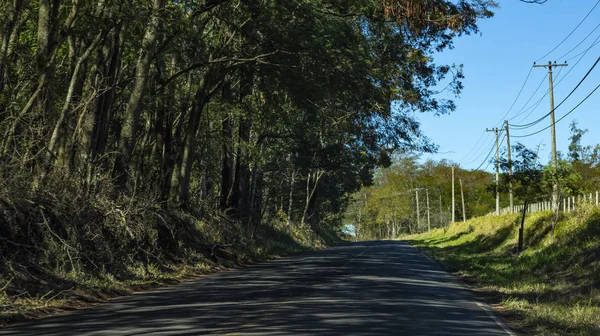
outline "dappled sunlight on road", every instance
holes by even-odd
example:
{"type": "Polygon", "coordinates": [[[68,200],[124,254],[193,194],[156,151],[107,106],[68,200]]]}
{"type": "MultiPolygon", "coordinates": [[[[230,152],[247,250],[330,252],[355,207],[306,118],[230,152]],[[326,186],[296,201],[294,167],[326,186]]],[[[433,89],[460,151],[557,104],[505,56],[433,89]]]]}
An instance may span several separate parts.
{"type": "Polygon", "coordinates": [[[0,329],[0,335],[202,335],[210,334],[237,335],[338,335],[342,334],[363,335],[507,335],[474,301],[471,292],[457,285],[454,278],[441,270],[417,250],[402,242],[385,241],[347,244],[323,251],[308,253],[209,276],[170,287],[115,300],[108,304],[26,324],[0,329]]]}

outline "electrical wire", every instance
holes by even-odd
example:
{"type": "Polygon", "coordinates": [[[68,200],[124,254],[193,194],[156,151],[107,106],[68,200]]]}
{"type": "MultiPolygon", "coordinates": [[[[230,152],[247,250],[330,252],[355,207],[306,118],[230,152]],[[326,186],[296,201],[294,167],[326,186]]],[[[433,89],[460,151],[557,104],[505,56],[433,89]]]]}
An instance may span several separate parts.
{"type": "MultiPolygon", "coordinates": [[[[527,108],[525,108],[533,98],[537,92],[538,92],[542,85],[546,82],[546,78],[548,77],[548,73],[546,73],[544,77],[534,92],[528,100],[518,112],[511,118],[509,120],[513,119],[521,115],[529,110],[534,106],[535,106],[539,105],[539,101],[540,103],[544,97],[549,93],[549,88],[546,92],[540,99],[527,108]]],[[[525,118],[520,121],[521,123],[525,118]]]]}
{"type": "Polygon", "coordinates": [[[581,101],[572,109],[563,116],[557,120],[552,124],[538,131],[526,135],[522,135],[512,136],[514,138],[524,138],[532,136],[546,130],[554,125],[555,125],[566,117],[578,108],[584,102],[599,88],[600,88],[600,85],[598,85],[581,101]]]}
{"type": "Polygon", "coordinates": [[[600,44],[600,41],[598,41],[598,37],[595,41],[590,47],[576,55],[566,60],[567,62],[580,56],[580,55],[585,54],[591,49],[597,45],[600,44]]]}
{"type": "MultiPolygon", "coordinates": [[[[467,163],[470,163],[477,160],[480,156],[482,150],[484,150],[484,152],[488,145],[490,140],[492,140],[493,139],[489,136],[491,135],[485,131],[483,132],[486,134],[486,138],[483,139],[485,139],[471,155],[467,160],[471,160],[467,163]]],[[[466,160],[462,160],[460,161],[464,161],[466,160]]]]}
{"type": "Polygon", "coordinates": [[[489,140],[491,140],[491,142],[485,141],[487,142],[484,142],[478,151],[473,155],[471,160],[465,163],[468,165],[473,163],[480,159],[481,155],[481,154],[485,153],[485,148],[495,141],[493,137],[488,137],[489,140]]]}
{"type": "MultiPolygon", "coordinates": [[[[518,93],[512,104],[508,110],[500,120],[501,121],[497,122],[495,126],[497,126],[503,121],[513,108],[516,103],[521,95],[529,79],[533,69],[533,67],[531,67],[518,93]]],[[[483,132],[478,139],[475,144],[464,157],[462,157],[459,161],[463,161],[475,150],[475,154],[476,153],[480,150],[482,146],[481,146],[477,149],[474,149],[478,146],[482,139],[484,134],[488,133],[487,132],[483,132]]],[[[476,160],[478,156],[476,156],[474,160],[470,161],[472,162],[476,160]]]]}
{"type": "MultiPolygon", "coordinates": [[[[546,92],[539,100],[527,108],[526,107],[529,102],[537,92],[546,79],[548,74],[546,74],[530,98],[516,115],[509,119],[513,119],[522,114],[533,108],[529,114],[525,117],[520,120],[519,119],[519,123],[523,122],[539,105],[542,100],[549,94],[549,88],[546,92]]],[[[576,55],[566,60],[567,62],[578,57],[580,57],[575,64],[571,66],[565,75],[556,81],[554,87],[559,86],[562,81],[570,74],[581,61],[586,54],[595,46],[600,43],[600,34],[592,43],[588,48],[576,55]]],[[[562,66],[557,74],[557,79],[563,69],[562,66]]]]}
{"type": "MultiPolygon", "coordinates": [[[[490,157],[497,143],[493,142],[491,147],[490,150],[481,164],[475,169],[474,169],[475,171],[480,169],[490,157]]],[[[498,136],[498,145],[503,142],[506,137],[506,134],[502,132],[502,139],[500,139],[500,133],[498,136]]],[[[489,163],[484,169],[484,170],[488,168],[486,167],[489,167],[489,163]]]]}
{"type": "MultiPolygon", "coordinates": [[[[549,88],[548,88],[542,97],[541,97],[535,102],[527,108],[524,106],[521,113],[517,115],[515,115],[515,119],[518,115],[521,115],[526,112],[529,111],[529,113],[518,121],[518,123],[521,123],[527,119],[539,106],[543,100],[549,93],[549,88]]],[[[563,78],[559,76],[564,68],[565,67],[560,67],[560,68],[557,73],[556,78],[558,79],[557,84],[563,78]]],[[[542,81],[538,87],[538,90],[545,81],[548,76],[547,72],[542,81]]],[[[556,84],[555,87],[557,86],[556,84]]]]}
{"type": "MultiPolygon", "coordinates": [[[[488,168],[495,160],[488,160],[488,164],[486,166],[483,170],[486,171],[488,168]]],[[[503,143],[506,138],[506,137],[505,133],[502,138],[503,139],[499,139],[499,143],[503,143]]]]}
{"type": "Polygon", "coordinates": [[[581,45],[586,40],[599,28],[600,28],[600,24],[598,24],[590,33],[575,46],[569,51],[563,55],[557,58],[559,60],[563,59],[581,45]]]}
{"type": "Polygon", "coordinates": [[[483,138],[483,137],[487,132],[483,131],[473,147],[459,160],[459,162],[462,161],[469,156],[474,149],[478,146],[480,142],[483,138]]]}
{"type": "Polygon", "coordinates": [[[553,52],[565,42],[581,25],[589,16],[600,3],[600,0],[599,0],[585,16],[577,25],[562,41],[546,54],[535,61],[537,62],[544,58],[553,52]]]}
{"type": "Polygon", "coordinates": [[[495,142],[490,149],[490,150],[483,161],[478,167],[474,169],[475,171],[480,169],[483,165],[490,157],[491,154],[495,147],[495,142]]]}
{"type": "Polygon", "coordinates": [[[508,110],[496,125],[496,126],[504,120],[505,120],[506,116],[510,113],[513,108],[518,100],[532,72],[533,68],[534,67],[531,67],[517,95],[512,104],[508,110]]]}
{"type": "MultiPolygon", "coordinates": [[[[593,41],[591,46],[582,52],[575,56],[567,60],[568,61],[580,56],[581,56],[574,65],[570,67],[566,74],[558,79],[554,85],[555,88],[559,86],[562,82],[575,68],[579,64],[583,58],[592,47],[600,43],[599,38],[600,40],[600,35],[593,41]]],[[[542,97],[536,102],[527,108],[525,110],[526,103],[522,110],[516,115],[512,119],[524,113],[529,110],[531,110],[531,112],[527,114],[528,115],[517,122],[521,123],[528,118],[529,115],[538,107],[541,102],[549,93],[549,88],[542,97]]],[[[546,75],[534,93],[539,89],[547,77],[548,73],[546,75]]],[[[563,69],[562,66],[557,74],[557,78],[559,77],[563,69]]]]}
{"type": "Polygon", "coordinates": [[[575,87],[554,109],[546,114],[535,121],[531,122],[527,124],[519,125],[509,124],[511,127],[519,129],[524,129],[529,128],[535,125],[543,120],[552,113],[564,103],[580,86],[585,80],[600,61],[600,56],[588,71],[585,75],[575,87]]]}
{"type": "Polygon", "coordinates": [[[531,111],[518,122],[520,123],[526,120],[533,112],[537,110],[537,109],[540,105],[542,103],[543,99],[546,95],[544,96],[538,100],[536,104],[531,106],[531,107],[527,109],[531,111]]]}

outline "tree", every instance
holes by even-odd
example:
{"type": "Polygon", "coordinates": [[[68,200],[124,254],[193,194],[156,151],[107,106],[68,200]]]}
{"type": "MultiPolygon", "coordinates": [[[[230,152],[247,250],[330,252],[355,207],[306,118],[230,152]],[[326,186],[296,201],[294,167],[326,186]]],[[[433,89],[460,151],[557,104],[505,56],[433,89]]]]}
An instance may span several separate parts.
{"type": "MultiPolygon", "coordinates": [[[[352,201],[351,206],[348,210],[346,220],[356,226],[358,219],[356,214],[360,213],[361,238],[390,238],[402,234],[422,232],[426,229],[425,222],[427,208],[425,200],[426,189],[430,197],[430,215],[432,227],[444,227],[450,223],[452,198],[451,189],[452,167],[455,167],[455,175],[460,176],[463,182],[466,197],[465,206],[466,211],[465,215],[469,217],[486,215],[495,207],[495,198],[486,189],[487,184],[493,178],[492,174],[482,171],[470,171],[462,169],[455,164],[444,160],[438,162],[430,160],[419,164],[419,155],[412,153],[398,153],[392,154],[392,165],[387,168],[380,168],[375,170],[373,184],[362,188],[351,196],[352,201]],[[416,193],[419,189],[420,203],[419,214],[423,220],[420,227],[417,220],[416,193]],[[365,200],[361,203],[356,199],[365,200]],[[362,208],[356,209],[361,204],[362,208]]],[[[462,209],[459,205],[457,209],[462,216],[462,209]]]]}
{"type": "MultiPolygon", "coordinates": [[[[523,252],[524,236],[524,224],[527,211],[530,204],[548,195],[548,190],[544,189],[543,179],[544,175],[538,156],[537,152],[527,148],[518,142],[513,148],[514,155],[512,161],[512,175],[506,174],[502,174],[503,181],[502,186],[507,187],[511,181],[514,194],[524,202],[522,212],[520,225],[518,233],[518,252],[523,252]]],[[[509,161],[504,158],[499,162],[500,166],[503,171],[508,171],[509,167],[509,161]]]]}
{"type": "MultiPolygon", "coordinates": [[[[444,81],[457,95],[462,87],[461,65],[435,64],[431,55],[451,47],[456,36],[478,32],[477,20],[491,17],[495,2],[486,0],[426,1],[305,0],[290,2],[224,0],[194,1],[145,0],[141,1],[49,1],[28,2],[13,0],[0,4],[0,158],[3,176],[21,176],[27,188],[50,190],[62,187],[55,181],[66,179],[85,194],[106,193],[117,199],[143,194],[163,205],[198,210],[203,213],[220,211],[233,220],[245,222],[250,232],[288,205],[290,223],[338,229],[349,194],[370,183],[374,168],[389,165],[390,154],[397,150],[433,151],[435,147],[422,133],[413,113],[448,113],[456,108],[452,100],[440,98],[432,88],[444,81]]],[[[407,219],[381,212],[380,220],[392,231],[412,225],[407,219]]]]}
{"type": "Polygon", "coordinates": [[[593,192],[600,181],[600,171],[598,164],[600,161],[600,145],[592,146],[583,146],[581,143],[582,138],[588,131],[580,129],[577,122],[573,121],[570,125],[571,134],[569,138],[571,140],[568,147],[567,160],[565,163],[572,167],[572,170],[580,174],[582,176],[576,181],[571,181],[575,184],[572,189],[573,192],[578,193],[593,192]]]}

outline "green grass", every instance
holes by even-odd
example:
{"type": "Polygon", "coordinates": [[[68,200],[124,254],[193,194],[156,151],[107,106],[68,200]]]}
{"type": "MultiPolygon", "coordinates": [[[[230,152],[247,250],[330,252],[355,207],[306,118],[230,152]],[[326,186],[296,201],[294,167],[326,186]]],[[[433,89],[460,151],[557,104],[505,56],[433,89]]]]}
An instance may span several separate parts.
{"type": "Polygon", "coordinates": [[[505,313],[513,327],[526,333],[536,335],[600,335],[600,208],[584,205],[576,213],[561,216],[557,225],[554,240],[551,234],[552,212],[544,212],[527,216],[525,227],[525,252],[516,254],[517,235],[520,215],[487,216],[460,223],[456,223],[445,229],[439,229],[427,234],[415,235],[407,238],[413,244],[441,263],[445,268],[463,277],[477,288],[483,296],[505,313]]]}

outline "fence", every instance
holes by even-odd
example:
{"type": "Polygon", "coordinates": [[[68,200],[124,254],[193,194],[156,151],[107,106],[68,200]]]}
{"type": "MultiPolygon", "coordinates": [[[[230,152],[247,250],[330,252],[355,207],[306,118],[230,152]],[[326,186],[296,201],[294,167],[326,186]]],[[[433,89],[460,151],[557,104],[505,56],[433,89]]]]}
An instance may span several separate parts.
{"type": "MultiPolygon", "coordinates": [[[[594,202],[597,207],[599,204],[599,193],[597,190],[595,193],[595,198],[593,193],[586,194],[575,196],[571,196],[563,198],[559,203],[559,211],[566,212],[571,212],[575,210],[581,203],[588,202],[594,202]]],[[[527,213],[535,213],[553,209],[552,208],[552,201],[544,201],[542,202],[534,203],[529,205],[528,208],[527,213]]],[[[511,207],[507,207],[500,209],[500,214],[515,213],[522,212],[524,205],[518,205],[511,207]]],[[[497,212],[494,211],[489,214],[494,214],[497,212]]]]}

